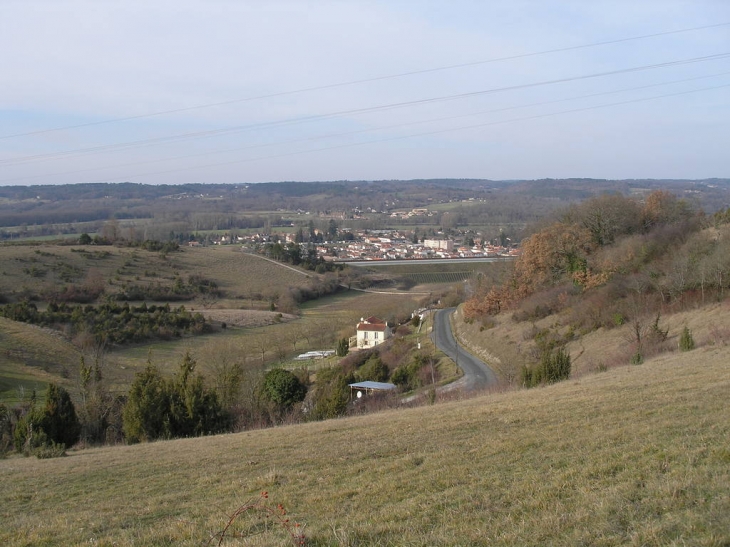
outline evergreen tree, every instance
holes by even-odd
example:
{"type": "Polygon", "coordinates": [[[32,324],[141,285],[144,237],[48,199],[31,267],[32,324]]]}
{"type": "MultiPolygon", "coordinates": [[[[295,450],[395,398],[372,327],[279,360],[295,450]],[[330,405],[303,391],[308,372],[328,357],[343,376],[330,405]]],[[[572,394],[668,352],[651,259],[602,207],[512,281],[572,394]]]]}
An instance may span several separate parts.
{"type": "Polygon", "coordinates": [[[349,351],[349,342],[348,338],[341,338],[338,342],[336,348],[336,356],[343,357],[347,355],[349,351]]]}
{"type": "Polygon", "coordinates": [[[149,360],[147,366],[143,372],[137,374],[128,394],[128,400],[123,412],[123,427],[126,438],[129,442],[137,442],[161,438],[169,436],[169,402],[164,380],[157,368],[149,360]]]}
{"type": "Polygon", "coordinates": [[[180,437],[195,436],[219,432],[225,429],[227,420],[216,393],[205,388],[202,376],[195,373],[196,362],[187,351],[180,365],[180,373],[166,385],[169,399],[169,416],[170,434],[174,437],[180,437]]]}
{"type": "Polygon", "coordinates": [[[79,440],[81,428],[74,406],[69,394],[65,389],[54,384],[50,384],[47,392],[43,416],[39,425],[50,441],[63,445],[68,448],[74,445],[79,440]]]}
{"type": "Polygon", "coordinates": [[[695,349],[695,342],[692,334],[689,328],[685,326],[680,337],[679,343],[679,347],[681,351],[689,351],[695,349]]]}

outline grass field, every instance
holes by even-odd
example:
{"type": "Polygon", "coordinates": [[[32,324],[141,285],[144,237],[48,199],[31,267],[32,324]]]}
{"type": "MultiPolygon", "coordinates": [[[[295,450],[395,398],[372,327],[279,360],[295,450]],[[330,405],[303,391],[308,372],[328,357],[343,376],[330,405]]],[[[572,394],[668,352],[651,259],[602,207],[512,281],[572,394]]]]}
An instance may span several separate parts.
{"type": "Polygon", "coordinates": [[[75,381],[71,377],[78,367],[80,354],[73,346],[57,333],[50,330],[8,320],[0,317],[0,401],[12,404],[19,402],[24,399],[24,394],[29,396],[34,389],[39,397],[43,396],[48,382],[56,382],[71,388],[75,381]]]}
{"type": "Polygon", "coordinates": [[[317,274],[301,274],[275,264],[248,253],[242,253],[239,246],[232,245],[197,248],[185,248],[184,252],[172,254],[174,263],[178,269],[189,274],[198,273],[217,282],[220,288],[234,297],[244,297],[256,293],[269,294],[283,287],[300,284],[309,277],[315,277],[317,274]]]}
{"type": "MultiPolygon", "coordinates": [[[[0,476],[4,487],[0,518],[0,544],[19,546],[70,545],[203,545],[241,504],[267,490],[270,504],[284,504],[292,520],[304,524],[309,545],[449,546],[466,545],[726,546],[730,541],[730,408],[726,402],[730,386],[729,348],[713,347],[653,359],[640,366],[623,367],[545,388],[491,395],[419,408],[238,434],[71,452],[68,457],[50,460],[15,457],[0,462],[0,476]]],[[[282,529],[273,522],[244,518],[240,529],[254,534],[234,545],[290,545],[282,529]]]]}
{"type": "Polygon", "coordinates": [[[26,292],[36,293],[70,283],[82,284],[88,280],[90,275],[98,278],[105,285],[107,293],[114,293],[124,282],[143,285],[160,283],[164,285],[171,284],[176,275],[198,274],[217,283],[230,300],[250,298],[253,293],[267,295],[278,288],[300,283],[305,277],[291,270],[279,267],[255,256],[242,253],[238,246],[193,248],[181,247],[181,251],[164,255],[144,250],[109,246],[61,246],[39,245],[12,245],[0,246],[0,293],[6,297],[21,297],[26,292]]]}

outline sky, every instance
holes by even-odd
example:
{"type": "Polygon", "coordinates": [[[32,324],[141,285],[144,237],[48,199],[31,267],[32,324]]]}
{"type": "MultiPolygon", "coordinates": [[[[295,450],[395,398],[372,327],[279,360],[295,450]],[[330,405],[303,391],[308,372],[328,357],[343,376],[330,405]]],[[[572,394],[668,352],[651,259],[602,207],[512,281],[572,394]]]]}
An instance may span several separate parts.
{"type": "Polygon", "coordinates": [[[523,179],[583,177],[617,179],[730,177],[730,0],[448,0],[266,0],[126,0],[122,2],[67,0],[0,0],[0,185],[124,182],[155,184],[444,178],[523,179]]]}

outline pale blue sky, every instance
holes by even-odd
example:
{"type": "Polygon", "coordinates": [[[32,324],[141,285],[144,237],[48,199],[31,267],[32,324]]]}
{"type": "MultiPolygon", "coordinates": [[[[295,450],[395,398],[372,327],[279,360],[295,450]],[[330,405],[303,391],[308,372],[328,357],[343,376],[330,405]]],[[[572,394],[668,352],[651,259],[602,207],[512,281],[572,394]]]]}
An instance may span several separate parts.
{"type": "Polygon", "coordinates": [[[305,180],[447,178],[685,178],[730,177],[730,57],[587,78],[596,74],[730,53],[730,25],[537,55],[523,55],[730,22],[730,2],[723,0],[499,1],[153,1],[3,0],[0,4],[0,184],[49,184],[82,182],[223,183],[305,180]],[[515,56],[519,58],[327,88],[322,86],[515,56]],[[372,108],[510,87],[501,91],[385,109],[372,108]],[[529,86],[567,78],[569,82],[529,86]],[[148,116],[179,108],[179,112],[148,116]],[[281,94],[314,87],[319,89],[281,94]]]}

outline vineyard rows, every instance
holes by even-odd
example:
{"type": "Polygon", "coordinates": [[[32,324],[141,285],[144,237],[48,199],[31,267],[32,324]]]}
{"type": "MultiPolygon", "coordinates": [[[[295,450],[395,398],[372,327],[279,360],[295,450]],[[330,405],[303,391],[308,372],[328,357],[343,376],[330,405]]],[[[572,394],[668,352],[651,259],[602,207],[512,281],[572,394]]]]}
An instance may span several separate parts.
{"type": "Polygon", "coordinates": [[[418,284],[452,283],[460,282],[471,277],[475,273],[471,271],[452,271],[450,272],[416,272],[401,274],[405,277],[411,279],[418,284]]]}

